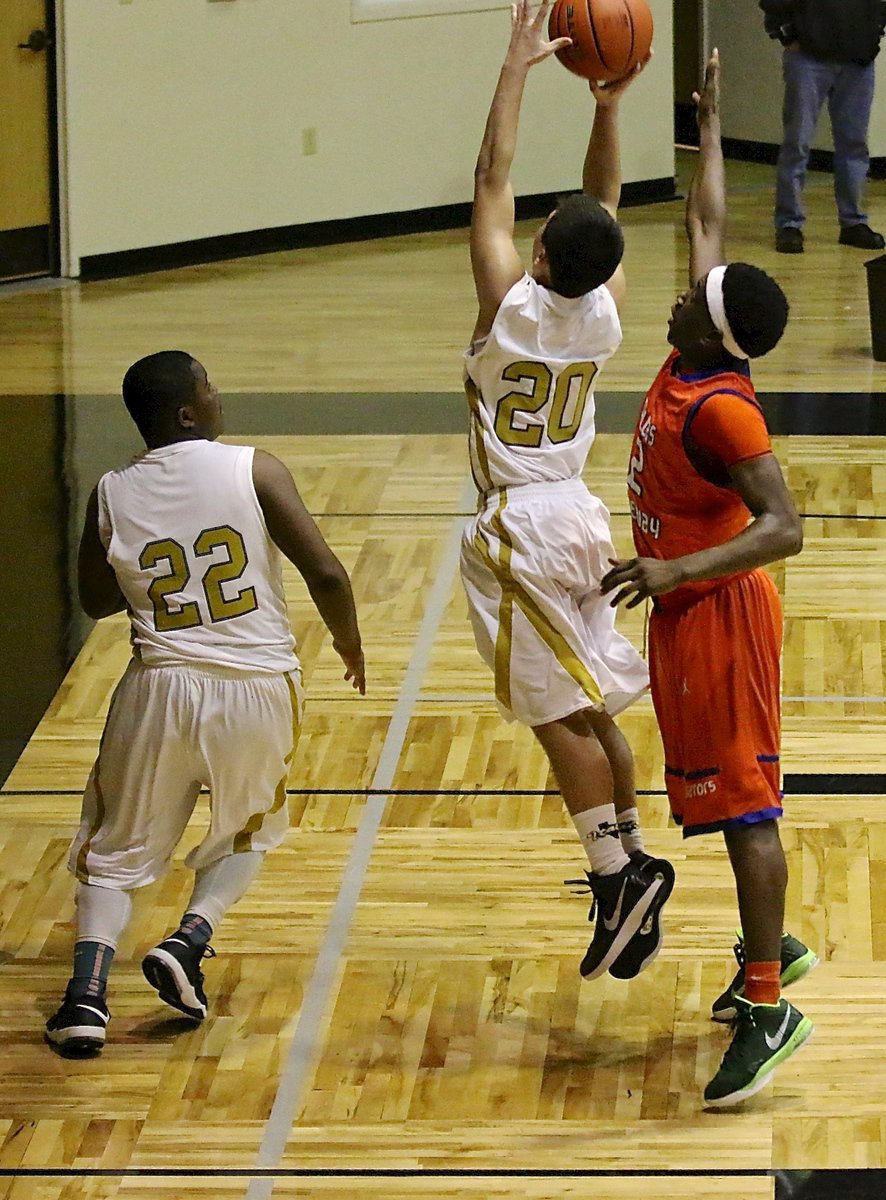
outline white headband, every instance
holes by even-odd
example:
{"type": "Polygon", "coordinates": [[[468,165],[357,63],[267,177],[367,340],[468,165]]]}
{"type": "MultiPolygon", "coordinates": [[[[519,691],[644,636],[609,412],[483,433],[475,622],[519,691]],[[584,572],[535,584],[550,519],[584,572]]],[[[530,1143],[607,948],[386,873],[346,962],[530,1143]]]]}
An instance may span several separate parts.
{"type": "Polygon", "coordinates": [[[734,357],[747,360],[748,355],[738,344],[731,330],[726,314],[723,293],[723,281],[727,267],[722,265],[713,268],[709,271],[706,281],[706,299],[709,312],[714,325],[721,334],[724,349],[734,357]]]}

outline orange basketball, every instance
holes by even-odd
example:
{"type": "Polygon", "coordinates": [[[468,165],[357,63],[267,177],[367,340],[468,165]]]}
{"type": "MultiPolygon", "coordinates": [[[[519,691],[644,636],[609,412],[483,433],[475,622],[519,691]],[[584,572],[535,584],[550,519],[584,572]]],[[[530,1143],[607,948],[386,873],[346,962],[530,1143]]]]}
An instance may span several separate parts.
{"type": "Polygon", "coordinates": [[[646,56],[651,45],[653,32],[653,18],[646,0],[555,0],[549,15],[549,38],[569,36],[574,44],[557,52],[557,57],[572,72],[586,79],[601,81],[610,81],[624,76],[646,56]]]}

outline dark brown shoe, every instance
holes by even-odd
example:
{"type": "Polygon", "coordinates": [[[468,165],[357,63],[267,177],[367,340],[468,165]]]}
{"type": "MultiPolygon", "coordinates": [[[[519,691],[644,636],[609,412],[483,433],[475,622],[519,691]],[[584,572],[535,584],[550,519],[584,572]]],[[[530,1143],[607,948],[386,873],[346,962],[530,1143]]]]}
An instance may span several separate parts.
{"type": "Polygon", "coordinates": [[[802,230],[798,227],[787,226],[776,230],[775,243],[775,248],[778,253],[798,254],[804,252],[804,238],[802,230]]]}
{"type": "Polygon", "coordinates": [[[883,235],[874,231],[865,223],[842,227],[839,237],[839,243],[865,250],[882,250],[886,245],[883,235]]]}

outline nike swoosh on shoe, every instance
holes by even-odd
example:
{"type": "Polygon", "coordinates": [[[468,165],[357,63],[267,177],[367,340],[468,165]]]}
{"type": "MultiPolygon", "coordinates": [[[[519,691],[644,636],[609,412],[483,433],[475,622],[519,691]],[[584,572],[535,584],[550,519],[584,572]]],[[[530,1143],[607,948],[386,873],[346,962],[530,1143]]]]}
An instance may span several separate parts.
{"type": "Polygon", "coordinates": [[[603,923],[608,932],[614,932],[618,927],[620,922],[627,880],[625,879],[622,884],[617,903],[615,909],[611,918],[603,917],[603,923]]]}
{"type": "Polygon", "coordinates": [[[770,1050],[777,1050],[783,1042],[785,1033],[791,1016],[791,1006],[788,1004],[782,1024],[774,1037],[770,1037],[768,1033],[764,1032],[764,1037],[767,1045],[770,1050]]]}

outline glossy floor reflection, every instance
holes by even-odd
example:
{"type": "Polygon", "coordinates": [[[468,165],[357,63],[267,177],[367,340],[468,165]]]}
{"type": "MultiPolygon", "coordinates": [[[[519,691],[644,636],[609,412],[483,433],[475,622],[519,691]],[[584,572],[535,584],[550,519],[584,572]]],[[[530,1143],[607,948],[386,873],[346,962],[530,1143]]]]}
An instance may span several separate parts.
{"type": "Polygon", "coordinates": [[[886,1195],[886,1171],[878,1169],[859,1170],[780,1171],[776,1173],[775,1200],[883,1200],[886,1195]]]}

